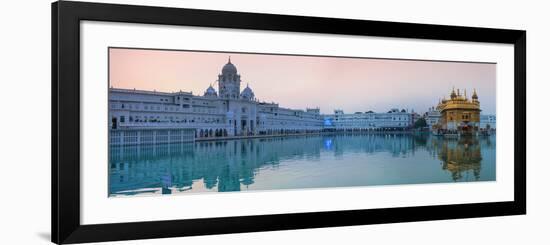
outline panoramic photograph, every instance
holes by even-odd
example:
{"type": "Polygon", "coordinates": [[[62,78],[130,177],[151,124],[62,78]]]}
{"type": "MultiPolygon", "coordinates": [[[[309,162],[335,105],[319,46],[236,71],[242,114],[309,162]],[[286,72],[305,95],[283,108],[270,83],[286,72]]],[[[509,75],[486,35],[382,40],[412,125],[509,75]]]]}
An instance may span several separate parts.
{"type": "Polygon", "coordinates": [[[462,184],[496,180],[496,63],[391,59],[364,57],[311,56],[296,54],[271,54],[206,51],[123,48],[110,47],[109,51],[108,104],[108,197],[164,195],[215,192],[268,191],[315,188],[335,188],[437,183],[462,184]]]}

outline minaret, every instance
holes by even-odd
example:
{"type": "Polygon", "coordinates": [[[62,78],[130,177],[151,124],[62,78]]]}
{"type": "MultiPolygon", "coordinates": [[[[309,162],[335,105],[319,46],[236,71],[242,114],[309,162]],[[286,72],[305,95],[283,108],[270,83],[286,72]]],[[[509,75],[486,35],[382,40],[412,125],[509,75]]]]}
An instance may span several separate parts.
{"type": "Polygon", "coordinates": [[[218,77],[219,97],[227,99],[238,99],[240,92],[240,86],[241,80],[236,68],[231,62],[231,57],[228,58],[228,63],[224,65],[222,69],[222,73],[218,77]]]}
{"type": "Polygon", "coordinates": [[[454,100],[457,96],[457,94],[456,94],[454,86],[453,87],[451,94],[450,93],[451,100],[454,100]]]}

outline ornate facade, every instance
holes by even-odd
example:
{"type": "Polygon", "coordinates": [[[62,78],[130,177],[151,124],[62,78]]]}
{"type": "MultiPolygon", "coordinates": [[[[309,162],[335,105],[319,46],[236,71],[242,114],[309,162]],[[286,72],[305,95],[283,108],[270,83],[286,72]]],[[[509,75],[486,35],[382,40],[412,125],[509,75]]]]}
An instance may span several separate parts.
{"type": "Polygon", "coordinates": [[[335,110],[334,114],[330,115],[325,115],[324,120],[324,125],[326,129],[332,129],[338,131],[342,130],[345,131],[386,130],[403,130],[411,127],[413,121],[412,114],[403,109],[402,110],[392,109],[385,113],[378,113],[370,111],[366,112],[344,113],[344,110],[335,110]]]}
{"type": "Polygon", "coordinates": [[[455,91],[454,87],[450,95],[450,99],[443,98],[437,106],[436,108],[440,113],[440,117],[438,125],[438,128],[446,131],[457,132],[464,134],[474,133],[478,131],[480,126],[480,111],[481,113],[480,103],[475,89],[470,100],[467,96],[465,89],[462,95],[459,90],[455,91]]]}
{"type": "Polygon", "coordinates": [[[145,135],[151,134],[148,130],[156,130],[153,134],[159,134],[164,135],[166,130],[170,131],[168,137],[176,135],[175,129],[184,130],[177,134],[185,135],[180,141],[188,141],[187,135],[190,130],[195,132],[194,138],[202,138],[236,136],[265,135],[318,132],[326,129],[333,130],[401,130],[412,126],[412,114],[403,110],[392,109],[386,113],[364,112],[358,112],[351,114],[345,114],[340,110],[336,110],[334,114],[326,115],[320,115],[320,108],[293,109],[280,107],[277,103],[262,102],[257,99],[251,87],[247,84],[241,92],[241,76],[238,72],[236,67],[229,59],[217,77],[218,91],[211,84],[201,96],[182,91],[169,93],[163,92],[113,88],[109,88],[109,125],[113,142],[139,144],[143,142],[165,142],[154,135],[153,140],[143,139],[138,135],[136,140],[129,139],[134,133],[127,132],[121,133],[116,131],[138,131],[145,135]]]}
{"type": "Polygon", "coordinates": [[[111,130],[124,129],[148,129],[152,128],[163,129],[196,129],[196,138],[230,136],[239,136],[269,134],[298,133],[317,131],[321,131],[323,121],[318,108],[302,110],[279,107],[276,103],[261,102],[256,99],[253,91],[248,85],[241,91],[241,77],[231,59],[224,65],[217,81],[219,94],[211,84],[201,96],[182,91],[170,93],[162,92],[112,88],[109,89],[109,110],[110,126],[111,130]]]}

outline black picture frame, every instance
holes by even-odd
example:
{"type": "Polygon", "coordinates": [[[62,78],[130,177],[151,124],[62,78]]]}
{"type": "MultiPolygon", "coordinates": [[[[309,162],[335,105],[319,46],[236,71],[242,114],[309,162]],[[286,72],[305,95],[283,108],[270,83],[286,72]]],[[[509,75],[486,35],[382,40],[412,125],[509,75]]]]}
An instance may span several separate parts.
{"type": "Polygon", "coordinates": [[[464,218],[526,214],[526,31],[422,24],[296,16],[171,8],[62,1],[52,3],[52,91],[52,148],[51,171],[52,178],[51,217],[52,242],[60,244],[186,236],[327,227],[464,218]],[[225,28],[313,33],[462,41],[471,42],[514,44],[514,124],[514,201],[374,209],[233,217],[85,225],[80,224],[80,41],[80,22],[84,20],[225,28]]]}

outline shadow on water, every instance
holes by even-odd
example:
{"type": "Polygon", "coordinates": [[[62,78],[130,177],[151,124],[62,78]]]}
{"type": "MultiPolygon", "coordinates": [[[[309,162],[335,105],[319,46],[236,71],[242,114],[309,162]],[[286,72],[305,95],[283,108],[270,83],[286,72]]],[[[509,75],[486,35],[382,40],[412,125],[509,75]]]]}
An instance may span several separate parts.
{"type": "MultiPolygon", "coordinates": [[[[172,144],[113,147],[109,148],[109,195],[170,194],[175,192],[212,191],[224,192],[233,191],[240,191],[243,186],[249,187],[260,186],[264,189],[279,189],[278,185],[255,185],[263,170],[268,169],[283,176],[300,173],[300,177],[288,181],[296,183],[296,188],[311,187],[331,187],[330,181],[338,182],[339,179],[351,179],[349,183],[360,186],[367,185],[450,182],[463,181],[494,180],[495,151],[494,136],[486,137],[464,137],[457,139],[447,139],[426,134],[343,134],[339,135],[308,136],[250,139],[172,144]],[[385,165],[382,173],[372,177],[380,165],[375,162],[391,162],[385,165]],[[482,175],[482,164],[485,169],[487,178],[482,175]],[[308,175],[308,171],[316,174],[308,175]]],[[[287,188],[293,188],[291,183],[285,183],[287,188]]]]}

